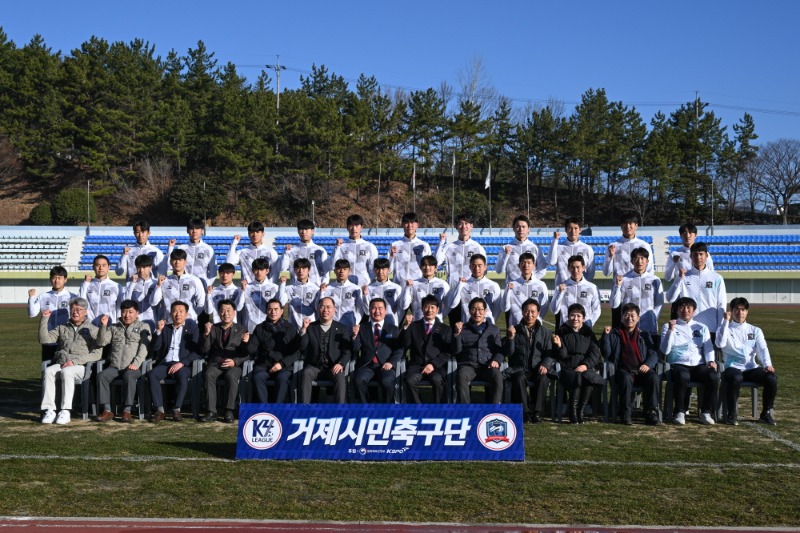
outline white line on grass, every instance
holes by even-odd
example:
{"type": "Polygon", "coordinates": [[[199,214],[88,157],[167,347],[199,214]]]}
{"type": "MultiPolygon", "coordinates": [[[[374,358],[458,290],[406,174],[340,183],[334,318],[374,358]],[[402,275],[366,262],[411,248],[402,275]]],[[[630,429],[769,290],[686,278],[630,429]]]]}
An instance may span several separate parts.
{"type": "MultiPolygon", "coordinates": [[[[693,462],[671,461],[664,462],[632,461],[576,460],[558,460],[552,461],[526,460],[524,464],[542,466],[612,466],[617,467],[622,466],[680,468],[740,468],[760,469],[777,468],[800,469],[800,463],[757,463],[693,462]]],[[[165,461],[204,462],[216,462],[231,463],[236,461],[230,459],[202,457],[143,456],[74,456],[48,455],[0,454],[0,460],[30,460],[53,461],[73,460],[94,461],[154,462],[165,461]]],[[[386,463],[382,461],[365,461],[364,464],[373,464],[386,463]]],[[[411,463],[419,463],[419,461],[407,461],[411,463]]],[[[511,462],[511,464],[523,464],[521,463],[511,462]]],[[[457,461],[444,461],[448,462],[459,462],[457,461]]]]}
{"type": "Polygon", "coordinates": [[[756,423],[752,422],[744,422],[745,425],[749,426],[754,429],[759,433],[765,436],[783,444],[795,450],[796,451],[800,451],[800,445],[782,437],[774,432],[756,423]]]}

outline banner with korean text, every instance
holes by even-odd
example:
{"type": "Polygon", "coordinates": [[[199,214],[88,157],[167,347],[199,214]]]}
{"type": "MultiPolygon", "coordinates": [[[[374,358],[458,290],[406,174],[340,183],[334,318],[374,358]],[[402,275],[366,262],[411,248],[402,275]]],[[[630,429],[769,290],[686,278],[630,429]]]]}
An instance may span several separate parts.
{"type": "Polygon", "coordinates": [[[488,404],[460,405],[430,404],[419,405],[349,404],[241,404],[236,459],[267,459],[348,460],[366,461],[379,460],[479,460],[524,461],[522,410],[519,404],[492,405],[488,404]]]}

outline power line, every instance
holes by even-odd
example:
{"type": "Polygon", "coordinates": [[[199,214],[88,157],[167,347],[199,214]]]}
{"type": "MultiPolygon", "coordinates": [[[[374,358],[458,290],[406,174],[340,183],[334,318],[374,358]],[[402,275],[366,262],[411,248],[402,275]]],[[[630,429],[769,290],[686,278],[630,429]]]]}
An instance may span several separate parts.
{"type": "MultiPolygon", "coordinates": [[[[758,114],[766,114],[793,117],[800,117],[800,111],[793,111],[777,109],[770,109],[724,104],[706,101],[707,107],[758,114]]],[[[645,107],[668,108],[680,106],[691,102],[677,101],[621,101],[623,105],[640,108],[645,107]]],[[[555,100],[551,98],[513,97],[503,97],[512,102],[528,104],[546,104],[555,100]]],[[[378,82],[378,86],[386,89],[401,90],[408,92],[414,92],[428,90],[415,87],[391,84],[378,82]]],[[[311,71],[282,65],[281,69],[306,75],[313,75],[311,71]]],[[[272,67],[271,65],[236,65],[237,68],[257,68],[272,67]]],[[[557,100],[560,104],[569,105],[578,105],[581,101],[565,100],[557,100]]],[[[347,83],[356,83],[359,78],[351,78],[339,75],[347,83]]],[[[454,93],[459,96],[466,96],[462,93],[454,93]]]]}

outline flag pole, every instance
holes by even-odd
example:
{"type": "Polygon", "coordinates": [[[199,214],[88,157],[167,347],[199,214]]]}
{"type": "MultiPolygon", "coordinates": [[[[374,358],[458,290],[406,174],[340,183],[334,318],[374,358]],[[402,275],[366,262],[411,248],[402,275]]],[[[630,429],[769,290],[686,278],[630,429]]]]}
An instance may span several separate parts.
{"type": "Polygon", "coordinates": [[[413,212],[416,212],[416,165],[414,162],[413,166],[412,175],[412,186],[413,208],[413,212]]]}
{"type": "Polygon", "coordinates": [[[456,161],[455,150],[452,155],[452,164],[451,168],[452,182],[451,207],[451,227],[455,227],[455,179],[456,165],[456,161]]]}
{"type": "Polygon", "coordinates": [[[485,183],[485,188],[488,189],[489,193],[489,233],[492,234],[492,208],[491,185],[491,163],[489,163],[487,176],[485,183]]]}

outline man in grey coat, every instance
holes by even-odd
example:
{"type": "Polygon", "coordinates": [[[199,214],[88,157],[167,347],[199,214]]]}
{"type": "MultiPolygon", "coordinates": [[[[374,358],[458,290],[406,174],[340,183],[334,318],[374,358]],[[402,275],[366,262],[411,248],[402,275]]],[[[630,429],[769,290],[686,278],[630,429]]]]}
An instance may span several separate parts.
{"type": "Polygon", "coordinates": [[[46,369],[44,374],[44,391],[41,406],[43,413],[41,422],[45,424],[68,424],[71,419],[71,410],[75,384],[82,380],[86,369],[85,365],[101,358],[102,350],[97,343],[98,328],[87,319],[88,302],[82,298],[73,298],[69,304],[70,319],[67,323],[59,326],[52,330],[48,330],[48,323],[51,310],[43,310],[39,328],[39,340],[41,344],[59,343],[54,359],[46,369]],[[56,376],[60,376],[62,387],[61,409],[56,417],[55,407],[56,376]]]}
{"type": "Polygon", "coordinates": [[[111,345],[106,361],[107,365],[97,376],[98,403],[103,406],[103,411],[97,418],[98,423],[112,421],[115,415],[111,409],[110,394],[110,385],[113,380],[121,376],[123,380],[124,410],[121,418],[122,422],[128,423],[132,421],[131,412],[135,399],[137,382],[141,375],[141,366],[147,357],[151,339],[150,327],[139,320],[139,306],[137,301],[129,299],[121,301],[120,320],[108,326],[109,319],[107,315],[100,316],[100,325],[97,342],[100,347],[111,345]]]}

